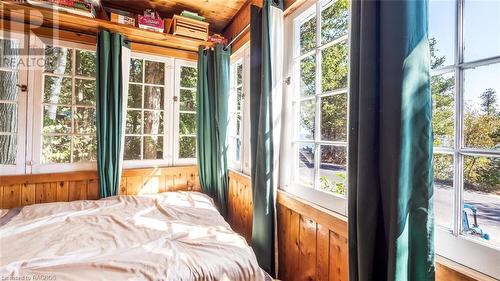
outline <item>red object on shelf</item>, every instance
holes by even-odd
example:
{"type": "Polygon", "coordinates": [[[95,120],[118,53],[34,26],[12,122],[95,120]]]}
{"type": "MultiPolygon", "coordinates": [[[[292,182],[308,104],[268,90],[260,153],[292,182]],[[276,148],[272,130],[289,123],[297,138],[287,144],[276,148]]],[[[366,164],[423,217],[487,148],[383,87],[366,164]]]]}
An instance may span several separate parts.
{"type": "Polygon", "coordinates": [[[150,30],[158,32],[163,32],[164,30],[164,23],[158,13],[150,10],[146,10],[143,15],[138,15],[138,27],[144,29],[150,30]]]}

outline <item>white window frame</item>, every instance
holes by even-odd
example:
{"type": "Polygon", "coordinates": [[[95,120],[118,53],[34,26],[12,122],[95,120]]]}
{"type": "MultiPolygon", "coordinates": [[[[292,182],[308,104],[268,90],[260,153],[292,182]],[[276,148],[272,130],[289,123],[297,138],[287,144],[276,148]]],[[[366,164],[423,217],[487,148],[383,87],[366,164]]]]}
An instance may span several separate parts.
{"type": "MultiPolygon", "coordinates": [[[[284,77],[284,81],[290,79],[291,83],[284,88],[283,114],[284,126],[283,143],[280,148],[285,152],[281,154],[280,162],[284,166],[280,171],[280,188],[292,194],[342,215],[347,215],[347,197],[323,191],[295,182],[297,173],[295,169],[298,163],[297,146],[302,143],[315,143],[315,182],[319,182],[320,145],[347,146],[348,141],[342,142],[320,140],[320,105],[318,98],[332,93],[321,93],[321,51],[335,44],[346,40],[349,44],[348,34],[325,44],[321,43],[321,12],[330,1],[324,0],[322,1],[311,1],[303,5],[285,19],[285,41],[293,43],[293,48],[285,48],[284,77]],[[296,127],[298,123],[298,116],[300,101],[298,92],[300,88],[300,59],[306,57],[315,53],[316,65],[316,93],[314,97],[316,101],[315,128],[315,140],[296,140],[296,127]],[[304,54],[300,54],[300,32],[300,24],[312,16],[316,18],[316,45],[314,49],[304,54]]],[[[334,94],[348,92],[349,86],[339,91],[336,90],[334,94]]]]}
{"type": "MultiPolygon", "coordinates": [[[[26,173],[37,173],[64,172],[84,170],[96,170],[97,166],[97,162],[93,161],[73,163],[42,163],[42,154],[43,104],[43,78],[44,72],[43,66],[37,65],[31,65],[29,71],[31,77],[29,86],[30,92],[30,101],[32,104],[31,111],[28,111],[28,115],[32,117],[31,132],[28,130],[28,139],[32,139],[31,156],[32,160],[28,162],[32,165],[27,167],[26,173]]],[[[96,52],[95,46],[71,42],[50,38],[39,37],[31,33],[30,40],[30,47],[43,48],[47,45],[77,49],[96,52]]],[[[72,67],[75,68],[75,52],[73,52],[73,60],[72,67]]]]}
{"type": "MultiPolygon", "coordinates": [[[[174,109],[173,102],[173,88],[174,80],[173,73],[174,59],[172,58],[153,55],[135,52],[131,52],[130,59],[139,59],[165,63],[164,84],[164,106],[163,113],[164,111],[163,145],[163,159],[123,160],[123,168],[143,168],[148,167],[171,166],[173,161],[172,146],[173,141],[172,139],[173,117],[172,113],[174,109]]],[[[128,100],[128,85],[133,84],[139,84],[149,86],[159,86],[145,83],[139,83],[127,81],[127,91],[124,98],[128,100]]],[[[145,64],[143,67],[143,79],[145,75],[145,64]]],[[[138,135],[142,137],[145,135],[143,134],[138,135]]],[[[123,125],[125,126],[126,118],[123,125]]],[[[128,110],[128,107],[123,110],[128,110]]]]}
{"type": "Polygon", "coordinates": [[[491,57],[469,62],[464,62],[464,0],[455,0],[454,60],[452,64],[431,70],[431,76],[453,73],[455,79],[454,96],[455,111],[454,120],[454,144],[453,148],[445,147],[434,147],[434,154],[449,155],[454,156],[453,201],[452,229],[435,224],[435,250],[437,254],[500,280],[500,268],[497,263],[500,259],[500,248],[462,234],[462,220],[464,156],[489,157],[500,157],[500,151],[491,149],[478,149],[466,147],[463,140],[464,94],[464,74],[466,70],[495,63],[500,63],[500,56],[491,57]]]}
{"type": "MultiPolygon", "coordinates": [[[[24,174],[26,171],[26,141],[27,143],[26,133],[27,121],[32,118],[27,119],[28,101],[28,92],[22,92],[19,86],[18,91],[18,96],[17,101],[13,101],[7,100],[2,102],[9,103],[17,103],[17,121],[16,144],[16,163],[13,165],[0,165],[0,175],[19,174],[24,174]]],[[[0,30],[0,38],[5,39],[11,39],[18,40],[20,48],[25,49],[27,48],[26,43],[29,38],[26,34],[13,31],[4,30],[0,30]]],[[[18,85],[28,85],[28,70],[26,66],[20,64],[18,70],[18,85]]],[[[27,55],[19,53],[19,58],[20,62],[27,62],[28,58],[27,55]]],[[[0,68],[1,70],[11,71],[14,69],[8,68],[0,68]]],[[[7,133],[0,133],[3,135],[10,135],[7,133]]]]}
{"type": "Polygon", "coordinates": [[[240,131],[239,137],[241,142],[240,149],[239,161],[236,161],[231,154],[234,153],[234,148],[232,148],[230,138],[236,134],[230,130],[235,130],[236,126],[235,121],[229,115],[228,134],[229,145],[228,160],[228,164],[230,169],[250,175],[251,171],[250,132],[250,102],[249,98],[250,88],[250,45],[248,42],[235,52],[235,53],[231,55],[230,62],[230,83],[229,114],[231,114],[231,109],[236,106],[236,68],[238,64],[242,64],[242,85],[241,83],[242,95],[240,109],[241,116],[240,131]]]}
{"type": "MultiPolygon", "coordinates": [[[[179,127],[180,117],[180,93],[181,89],[185,89],[180,86],[181,78],[181,67],[186,67],[197,68],[197,62],[177,59],[175,61],[175,81],[174,85],[175,89],[174,94],[176,98],[176,102],[174,102],[174,112],[173,116],[174,124],[173,131],[174,157],[174,165],[191,165],[197,163],[197,158],[179,158],[180,138],[181,136],[179,127]]],[[[195,155],[197,155],[197,146],[196,148],[195,155]]],[[[196,139],[196,144],[198,140],[196,139]]],[[[195,134],[194,137],[196,138],[195,134]]]]}

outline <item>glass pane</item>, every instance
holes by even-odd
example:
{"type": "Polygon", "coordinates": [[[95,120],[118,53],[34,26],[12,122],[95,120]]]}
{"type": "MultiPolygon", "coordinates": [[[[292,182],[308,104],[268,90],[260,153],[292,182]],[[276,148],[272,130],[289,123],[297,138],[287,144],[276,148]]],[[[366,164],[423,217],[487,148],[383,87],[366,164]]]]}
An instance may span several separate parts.
{"type": "Polygon", "coordinates": [[[18,84],[18,72],[6,71],[1,71],[0,69],[0,100],[17,100],[19,90],[16,84],[18,84]]]}
{"type": "Polygon", "coordinates": [[[164,107],[164,89],[161,87],[157,87],[145,86],[144,99],[144,108],[147,109],[163,109],[164,107]]]}
{"type": "Polygon", "coordinates": [[[314,95],[316,90],[316,85],[315,81],[316,77],[316,61],[314,55],[302,59],[300,62],[300,93],[302,97],[314,95]]]}
{"type": "Polygon", "coordinates": [[[316,18],[314,13],[310,18],[303,22],[300,26],[300,54],[303,54],[314,49],[316,46],[316,18]]]}
{"type": "Polygon", "coordinates": [[[500,33],[497,28],[500,26],[500,1],[472,1],[466,0],[464,3],[464,61],[470,61],[500,55],[500,33]]]}
{"type": "Polygon", "coordinates": [[[192,67],[182,66],[181,69],[181,78],[180,85],[181,87],[192,88],[196,88],[197,86],[197,69],[192,67]]]}
{"type": "Polygon", "coordinates": [[[238,65],[237,63],[236,72],[236,84],[238,85],[242,84],[242,65],[240,62],[238,65]]]}
{"type": "Polygon", "coordinates": [[[241,115],[242,114],[238,113],[236,115],[236,135],[239,136],[241,135],[241,115]]]}
{"type": "Polygon", "coordinates": [[[76,104],[83,105],[95,105],[96,99],[95,92],[96,94],[96,84],[95,80],[87,80],[75,79],[75,98],[76,104]]]}
{"type": "Polygon", "coordinates": [[[63,74],[72,74],[72,54],[73,50],[68,48],[55,47],[51,46],[47,46],[45,49],[45,59],[44,70],[46,73],[63,74]]]}
{"type": "Polygon", "coordinates": [[[19,58],[20,60],[19,53],[20,47],[19,40],[15,39],[1,39],[0,37],[0,67],[6,68],[17,69],[18,69],[19,63],[19,58]]]}
{"type": "Polygon", "coordinates": [[[329,42],[335,39],[347,34],[348,28],[348,17],[349,13],[348,6],[348,0],[335,0],[327,4],[334,3],[332,4],[322,10],[321,15],[321,27],[322,43],[324,44],[329,42]]]}
{"type": "Polygon", "coordinates": [[[136,82],[140,83],[144,81],[142,80],[143,72],[143,63],[141,59],[131,59],[130,66],[129,81],[132,82],[136,82]]]}
{"type": "Polygon", "coordinates": [[[141,137],[139,136],[125,136],[124,159],[125,160],[141,160],[141,137]]]}
{"type": "Polygon", "coordinates": [[[179,140],[179,158],[196,158],[196,137],[188,136],[181,136],[179,140]]]}
{"type": "Polygon", "coordinates": [[[144,134],[162,134],[163,132],[163,112],[159,111],[144,111],[144,134]]]}
{"type": "Polygon", "coordinates": [[[71,107],[58,106],[54,105],[44,105],[43,124],[43,133],[71,133],[71,124],[72,116],[71,107]]]}
{"type": "Polygon", "coordinates": [[[316,103],[315,99],[311,99],[300,102],[300,107],[298,135],[298,139],[312,140],[314,139],[315,127],[315,119],[316,103]]]}
{"type": "Polygon", "coordinates": [[[16,163],[17,143],[16,141],[17,139],[15,135],[0,135],[0,164],[5,165],[15,165],[16,163]]]}
{"type": "Polygon", "coordinates": [[[333,45],[322,51],[322,63],[321,61],[322,69],[322,89],[323,93],[330,91],[347,87],[348,71],[348,46],[346,42],[333,45]]]}
{"type": "Polygon", "coordinates": [[[442,74],[444,75],[433,76],[431,79],[431,87],[433,106],[433,128],[434,146],[439,147],[453,147],[454,143],[454,120],[455,104],[454,100],[455,94],[455,80],[454,73],[442,74]]]}
{"type": "Polygon", "coordinates": [[[13,103],[1,103],[0,101],[0,132],[9,133],[13,133],[17,132],[17,122],[18,118],[17,113],[17,104],[13,103]]]}
{"type": "Polygon", "coordinates": [[[96,73],[96,56],[95,52],[86,51],[80,50],[76,50],[76,75],[91,77],[95,77],[96,73]]]}
{"type": "Polygon", "coordinates": [[[127,108],[142,108],[142,86],[140,85],[133,84],[129,84],[129,91],[128,95],[127,108]]]}
{"type": "Polygon", "coordinates": [[[321,139],[329,141],[347,141],[347,93],[343,94],[338,94],[331,96],[321,98],[321,139]]]}
{"type": "Polygon", "coordinates": [[[144,159],[163,159],[163,137],[159,136],[145,136],[144,139],[144,159]]]}
{"type": "MultiPolygon", "coordinates": [[[[72,103],[72,78],[66,78],[55,76],[50,76],[46,75],[44,78],[44,103],[60,104],[71,105],[72,103]]],[[[95,87],[93,90],[95,91],[95,87]]]]}
{"type": "Polygon", "coordinates": [[[142,133],[141,129],[142,119],[141,111],[133,110],[129,110],[127,111],[126,130],[126,134],[140,134],[142,133]]]}
{"type": "Polygon", "coordinates": [[[240,87],[238,88],[237,89],[237,101],[236,99],[237,106],[237,110],[240,111],[241,109],[241,104],[243,95],[242,90],[242,88],[240,87]]]}
{"type": "Polygon", "coordinates": [[[315,152],[315,148],[314,144],[299,144],[298,157],[298,175],[297,179],[298,183],[303,184],[309,186],[314,186],[314,175],[315,155],[314,157],[315,152]]]}
{"type": "Polygon", "coordinates": [[[42,163],[70,163],[70,136],[43,136],[42,159],[42,163]]]}
{"type": "Polygon", "coordinates": [[[429,3],[429,38],[431,57],[431,68],[434,69],[453,64],[454,62],[454,50],[455,46],[454,42],[455,26],[455,13],[456,1],[451,1],[431,0],[429,3]]]}
{"type": "Polygon", "coordinates": [[[499,194],[500,190],[500,158],[464,156],[464,169],[463,216],[462,225],[464,234],[473,237],[497,247],[500,247],[500,198],[499,194]],[[474,220],[474,211],[476,216],[476,223],[474,220]]]}
{"type": "Polygon", "coordinates": [[[454,168],[454,164],[453,155],[445,154],[434,154],[433,161],[434,183],[434,195],[435,217],[435,223],[440,226],[452,229],[453,208],[454,192],[453,188],[454,168]]]}
{"type": "Polygon", "coordinates": [[[320,156],[319,182],[319,186],[322,191],[333,192],[340,195],[346,195],[347,187],[347,148],[338,146],[322,145],[320,149],[321,158],[320,156]]]}
{"type": "Polygon", "coordinates": [[[467,147],[485,149],[491,149],[500,150],[500,100],[498,96],[500,92],[500,64],[489,65],[470,69],[464,71],[464,142],[467,147]]]}
{"type": "Polygon", "coordinates": [[[190,90],[181,89],[180,92],[180,110],[183,111],[195,111],[196,109],[196,91],[190,90]]]}
{"type": "Polygon", "coordinates": [[[96,136],[75,136],[73,139],[73,162],[95,161],[97,156],[97,151],[96,136]]]}
{"type": "Polygon", "coordinates": [[[180,119],[179,126],[179,133],[183,135],[187,135],[196,134],[196,114],[190,113],[180,113],[179,116],[179,121],[180,119]]]}
{"type": "Polygon", "coordinates": [[[165,74],[165,64],[161,62],[147,61],[145,63],[145,83],[152,84],[162,85],[164,84],[165,74]]]}
{"type": "Polygon", "coordinates": [[[94,108],[90,108],[76,107],[75,116],[75,124],[74,122],[75,130],[73,130],[77,133],[86,134],[95,134],[96,130],[96,119],[95,110],[94,108]]]}

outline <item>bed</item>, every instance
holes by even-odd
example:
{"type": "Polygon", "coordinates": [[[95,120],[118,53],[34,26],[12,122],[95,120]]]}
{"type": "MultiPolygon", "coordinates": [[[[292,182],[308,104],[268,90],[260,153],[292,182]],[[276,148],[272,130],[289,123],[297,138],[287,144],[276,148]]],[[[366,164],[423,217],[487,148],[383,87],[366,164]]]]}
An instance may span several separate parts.
{"type": "Polygon", "coordinates": [[[234,232],[215,208],[212,200],[206,195],[196,192],[167,192],[154,195],[142,196],[116,196],[94,201],[90,200],[41,204],[0,211],[0,277],[15,280],[79,280],[264,280],[268,279],[258,265],[254,253],[243,238],[234,232]]]}

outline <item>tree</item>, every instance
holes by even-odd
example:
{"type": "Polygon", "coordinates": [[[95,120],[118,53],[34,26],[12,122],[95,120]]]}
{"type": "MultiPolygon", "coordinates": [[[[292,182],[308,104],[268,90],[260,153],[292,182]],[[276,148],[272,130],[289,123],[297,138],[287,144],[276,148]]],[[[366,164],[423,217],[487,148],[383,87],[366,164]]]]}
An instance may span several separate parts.
{"type": "Polygon", "coordinates": [[[480,96],[482,100],[481,106],[483,111],[486,115],[495,115],[497,110],[496,109],[496,92],[495,90],[491,88],[487,88],[480,96]]]}

